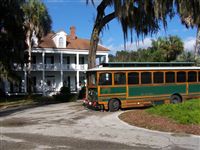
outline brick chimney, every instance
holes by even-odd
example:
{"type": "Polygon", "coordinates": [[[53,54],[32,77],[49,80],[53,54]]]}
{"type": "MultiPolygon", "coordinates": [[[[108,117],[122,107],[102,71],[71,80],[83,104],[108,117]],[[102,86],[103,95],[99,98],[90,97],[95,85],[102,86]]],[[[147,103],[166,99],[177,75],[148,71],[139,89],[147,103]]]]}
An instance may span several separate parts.
{"type": "Polygon", "coordinates": [[[71,26],[70,29],[70,39],[73,40],[77,39],[76,32],[76,30],[75,26],[71,26]]]}

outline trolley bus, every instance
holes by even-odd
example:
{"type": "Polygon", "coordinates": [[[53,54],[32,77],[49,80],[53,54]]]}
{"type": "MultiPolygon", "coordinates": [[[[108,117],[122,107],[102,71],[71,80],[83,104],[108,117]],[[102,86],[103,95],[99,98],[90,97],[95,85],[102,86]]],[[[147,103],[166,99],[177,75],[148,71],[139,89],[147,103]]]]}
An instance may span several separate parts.
{"type": "Polygon", "coordinates": [[[200,68],[193,63],[187,62],[152,62],[146,63],[137,62],[133,63],[105,63],[100,66],[96,68],[90,69],[87,72],[87,77],[88,81],[87,86],[86,98],[84,102],[87,106],[97,109],[104,109],[112,111],[116,111],[121,108],[140,107],[162,104],[175,103],[180,103],[188,99],[200,97],[200,68]]]}

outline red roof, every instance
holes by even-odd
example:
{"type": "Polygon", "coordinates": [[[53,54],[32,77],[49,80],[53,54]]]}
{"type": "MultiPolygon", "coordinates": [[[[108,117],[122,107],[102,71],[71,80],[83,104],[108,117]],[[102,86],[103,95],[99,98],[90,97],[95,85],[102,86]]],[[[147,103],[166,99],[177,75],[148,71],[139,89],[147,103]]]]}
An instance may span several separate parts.
{"type": "Polygon", "coordinates": [[[52,38],[52,37],[54,34],[55,33],[50,33],[45,36],[46,37],[41,38],[41,39],[38,46],[40,48],[56,48],[56,46],[52,38]]]}
{"type": "MultiPolygon", "coordinates": [[[[82,39],[77,37],[74,39],[70,38],[70,35],[68,35],[66,39],[67,39],[66,49],[87,50],[89,50],[90,44],[90,40],[86,39],[82,39]]],[[[38,47],[41,48],[57,48],[53,40],[54,39],[52,39],[55,34],[54,33],[50,33],[48,34],[44,37],[41,40],[38,47]]],[[[100,45],[99,44],[97,50],[100,51],[108,51],[108,49],[100,45]]]]}

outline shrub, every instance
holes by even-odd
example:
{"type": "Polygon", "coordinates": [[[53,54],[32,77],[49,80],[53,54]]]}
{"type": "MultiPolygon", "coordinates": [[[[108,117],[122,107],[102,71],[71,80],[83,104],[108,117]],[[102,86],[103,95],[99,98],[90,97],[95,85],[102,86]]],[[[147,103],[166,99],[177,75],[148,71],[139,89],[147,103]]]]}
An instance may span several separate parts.
{"type": "Polygon", "coordinates": [[[77,99],[77,95],[72,93],[71,94],[70,88],[63,86],[62,88],[61,86],[60,93],[59,94],[53,95],[53,96],[56,101],[63,102],[68,102],[75,101],[77,99]]]}
{"type": "Polygon", "coordinates": [[[70,88],[68,87],[63,86],[62,88],[61,86],[60,93],[61,94],[62,94],[66,95],[71,94],[70,88]]]}
{"type": "Polygon", "coordinates": [[[79,91],[79,95],[78,98],[81,99],[85,98],[86,94],[86,87],[84,87],[79,91]]]}

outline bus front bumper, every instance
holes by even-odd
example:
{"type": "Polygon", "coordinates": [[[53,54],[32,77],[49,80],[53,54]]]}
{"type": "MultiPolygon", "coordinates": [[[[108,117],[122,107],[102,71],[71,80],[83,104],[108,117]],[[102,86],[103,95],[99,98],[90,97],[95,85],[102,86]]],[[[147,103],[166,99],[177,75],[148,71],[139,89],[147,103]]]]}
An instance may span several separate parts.
{"type": "Polygon", "coordinates": [[[83,103],[83,107],[84,106],[90,109],[97,110],[103,110],[104,108],[104,106],[99,104],[97,103],[99,102],[93,101],[89,101],[88,99],[84,99],[83,103]]]}

